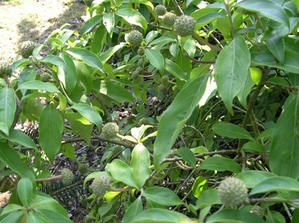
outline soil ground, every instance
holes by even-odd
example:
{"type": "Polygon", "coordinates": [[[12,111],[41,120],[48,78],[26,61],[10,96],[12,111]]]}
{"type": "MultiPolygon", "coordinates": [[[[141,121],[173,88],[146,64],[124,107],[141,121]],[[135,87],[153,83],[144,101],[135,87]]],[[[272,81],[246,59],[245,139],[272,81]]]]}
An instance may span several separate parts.
{"type": "Polygon", "coordinates": [[[17,58],[18,48],[22,42],[29,40],[41,43],[47,38],[50,33],[64,24],[67,23],[71,24],[72,28],[77,28],[81,22],[80,17],[85,13],[85,6],[78,0],[0,0],[0,60],[8,61],[12,61],[17,58]]]}

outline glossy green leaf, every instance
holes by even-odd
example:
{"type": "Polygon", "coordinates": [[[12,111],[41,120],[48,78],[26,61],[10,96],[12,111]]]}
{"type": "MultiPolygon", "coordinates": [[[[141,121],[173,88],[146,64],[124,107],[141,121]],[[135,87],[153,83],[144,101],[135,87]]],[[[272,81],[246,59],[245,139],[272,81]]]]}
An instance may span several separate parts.
{"type": "Polygon", "coordinates": [[[31,80],[33,81],[28,81],[20,84],[18,87],[19,90],[35,90],[44,91],[52,93],[60,93],[60,92],[56,86],[52,83],[39,81],[40,80],[31,80]]]}
{"type": "Polygon", "coordinates": [[[273,177],[276,175],[270,172],[261,171],[251,170],[245,170],[247,171],[243,171],[237,175],[238,178],[244,181],[247,187],[248,188],[252,188],[254,187],[263,181],[273,177]]]}
{"type": "Polygon", "coordinates": [[[203,209],[201,208],[203,208],[217,204],[221,204],[222,203],[220,199],[219,194],[217,189],[210,189],[202,192],[202,193],[196,202],[196,207],[203,209]]]}
{"type": "Polygon", "coordinates": [[[179,134],[184,125],[198,104],[205,91],[205,87],[207,83],[207,76],[202,76],[193,79],[186,83],[182,90],[178,93],[171,104],[167,109],[161,116],[156,139],[154,145],[154,162],[156,167],[158,168],[163,159],[167,157],[171,152],[171,148],[179,134]]]}
{"type": "Polygon", "coordinates": [[[150,201],[163,206],[171,206],[178,205],[182,204],[182,202],[175,192],[167,188],[155,186],[154,187],[150,187],[145,189],[142,195],[149,201],[150,201]]]}
{"type": "Polygon", "coordinates": [[[30,148],[35,149],[36,147],[36,146],[32,138],[26,134],[19,130],[12,129],[10,133],[8,139],[10,141],[17,144],[24,146],[26,148],[30,148]]]}
{"type": "Polygon", "coordinates": [[[215,133],[221,136],[230,138],[235,139],[242,139],[253,140],[253,139],[249,132],[245,129],[237,125],[230,123],[224,122],[220,122],[215,124],[214,124],[212,128],[215,133]]]}
{"type": "Polygon", "coordinates": [[[137,11],[133,9],[128,7],[124,7],[117,10],[116,14],[121,17],[125,20],[130,24],[138,26],[146,30],[147,29],[147,25],[148,23],[145,18],[144,18],[142,14],[141,14],[137,11]]]}
{"type": "Polygon", "coordinates": [[[55,108],[51,105],[48,105],[42,112],[40,117],[39,136],[39,142],[41,146],[50,160],[53,160],[56,154],[59,152],[61,145],[62,134],[64,129],[64,121],[62,116],[60,112],[55,108]]]}
{"type": "Polygon", "coordinates": [[[19,176],[26,178],[26,177],[30,179],[34,179],[34,177],[33,173],[25,163],[21,160],[20,156],[17,151],[12,148],[10,148],[7,144],[1,143],[0,144],[0,160],[4,163],[11,169],[16,172],[19,176]]]}
{"type": "Polygon", "coordinates": [[[285,44],[284,39],[279,36],[274,36],[276,35],[272,36],[266,40],[266,43],[269,50],[275,57],[279,62],[283,63],[283,62],[285,58],[285,44]]]}
{"type": "Polygon", "coordinates": [[[9,214],[2,219],[1,218],[1,223],[20,223],[21,220],[23,216],[24,212],[25,211],[15,211],[17,212],[13,212],[9,214]]]}
{"type": "Polygon", "coordinates": [[[81,29],[80,30],[81,35],[82,35],[89,32],[94,29],[97,25],[101,23],[102,19],[102,16],[101,15],[98,15],[94,16],[85,22],[81,29]]]}
{"type": "Polygon", "coordinates": [[[172,61],[168,59],[166,59],[165,62],[165,70],[170,73],[178,79],[181,80],[187,80],[187,76],[185,72],[175,63],[172,61]]]}
{"type": "Polygon", "coordinates": [[[71,93],[74,89],[76,87],[77,81],[77,77],[76,68],[74,63],[70,56],[66,54],[62,54],[60,55],[63,60],[64,63],[63,66],[59,66],[58,73],[58,75],[57,73],[59,79],[65,87],[68,93],[71,93]]]}
{"type": "Polygon", "coordinates": [[[232,172],[237,173],[241,171],[241,166],[235,161],[231,159],[224,157],[216,156],[214,157],[210,157],[203,161],[200,165],[200,169],[211,170],[224,171],[228,171],[232,172]]]}
{"type": "Polygon", "coordinates": [[[284,105],[283,111],[278,120],[273,132],[272,144],[270,150],[270,167],[273,172],[277,174],[297,178],[299,177],[299,167],[298,163],[299,155],[299,136],[298,132],[299,126],[299,121],[295,121],[299,119],[299,94],[294,94],[289,96],[284,105]]]}
{"type": "Polygon", "coordinates": [[[26,178],[23,178],[18,182],[17,189],[18,196],[21,202],[24,206],[28,206],[31,201],[32,201],[33,197],[33,185],[30,179],[26,178]]]}
{"type": "Polygon", "coordinates": [[[115,82],[116,81],[102,80],[101,83],[100,93],[107,96],[112,99],[120,103],[129,102],[133,102],[134,99],[131,93],[124,86],[119,83],[115,82]]]}
{"type": "Polygon", "coordinates": [[[256,12],[270,19],[283,24],[287,26],[289,26],[288,18],[282,7],[276,4],[275,1],[269,0],[264,0],[262,1],[258,0],[244,0],[238,3],[238,7],[251,11],[256,12]]]}
{"type": "Polygon", "coordinates": [[[86,118],[92,123],[93,123],[99,127],[102,125],[102,119],[99,113],[94,108],[87,104],[83,103],[77,103],[72,106],[73,109],[79,112],[82,116],[86,118]]]}
{"type": "Polygon", "coordinates": [[[206,223],[251,223],[264,223],[263,218],[243,210],[234,210],[224,209],[212,215],[207,219],[206,223]]]}
{"type": "Polygon", "coordinates": [[[159,70],[162,71],[165,69],[165,61],[163,56],[158,50],[152,49],[146,49],[145,51],[145,55],[148,60],[149,60],[150,64],[159,70]]]}
{"type": "Polygon", "coordinates": [[[135,216],[136,216],[143,211],[143,206],[141,197],[138,197],[127,209],[127,210],[122,220],[122,223],[131,223],[131,222],[135,216]]]}
{"type": "Polygon", "coordinates": [[[100,60],[103,64],[107,62],[115,53],[127,45],[123,43],[121,43],[119,44],[114,46],[110,48],[106,51],[100,54],[99,58],[100,60]]]}
{"type": "Polygon", "coordinates": [[[142,188],[145,182],[150,175],[150,155],[146,147],[142,144],[137,144],[134,148],[131,155],[131,163],[130,163],[132,170],[132,174],[138,188],[142,188]]]}
{"type": "Polygon", "coordinates": [[[288,191],[299,192],[299,181],[292,178],[286,177],[272,177],[270,178],[265,180],[258,184],[251,190],[250,194],[266,193],[276,191],[288,191]]]}
{"type": "Polygon", "coordinates": [[[83,48],[70,48],[72,49],[68,49],[66,52],[77,59],[81,60],[88,65],[99,70],[100,72],[104,72],[104,69],[102,64],[100,60],[97,55],[92,52],[89,51],[83,48]]]}
{"type": "Polygon", "coordinates": [[[189,218],[184,215],[180,213],[164,209],[156,208],[150,208],[152,209],[148,209],[142,212],[135,217],[131,223],[190,223],[192,222],[189,218]]]}
{"type": "Polygon", "coordinates": [[[177,154],[181,157],[183,158],[183,160],[193,167],[197,166],[196,165],[196,159],[194,155],[190,149],[188,148],[181,148],[177,150],[177,154]]]}
{"type": "Polygon", "coordinates": [[[118,181],[122,182],[129,186],[133,187],[138,188],[138,187],[133,176],[131,167],[128,164],[121,160],[116,159],[111,162],[112,163],[107,164],[106,169],[115,180],[118,181]]]}
{"type": "Polygon", "coordinates": [[[234,98],[239,94],[243,87],[247,79],[250,65],[251,62],[250,53],[245,41],[242,37],[238,36],[228,45],[222,49],[216,61],[215,68],[215,78],[217,85],[219,93],[227,109],[232,113],[232,103],[234,98]]]}
{"type": "Polygon", "coordinates": [[[0,132],[1,130],[4,134],[9,135],[9,132],[12,125],[14,121],[16,109],[17,109],[16,101],[16,97],[13,89],[11,88],[3,88],[1,89],[0,90],[0,132]]]}
{"type": "Polygon", "coordinates": [[[110,33],[113,31],[115,24],[115,17],[114,13],[105,13],[103,16],[103,24],[106,28],[109,34],[110,33]]]}

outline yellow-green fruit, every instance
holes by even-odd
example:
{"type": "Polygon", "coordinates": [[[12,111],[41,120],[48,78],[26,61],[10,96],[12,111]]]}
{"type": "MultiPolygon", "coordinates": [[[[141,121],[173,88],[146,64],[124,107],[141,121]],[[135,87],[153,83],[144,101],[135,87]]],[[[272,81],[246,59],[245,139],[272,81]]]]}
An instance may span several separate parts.
{"type": "Polygon", "coordinates": [[[262,78],[262,70],[256,67],[250,67],[250,75],[253,82],[257,85],[259,84],[262,78]]]}
{"type": "Polygon", "coordinates": [[[4,62],[0,64],[0,77],[9,76],[11,76],[12,72],[12,68],[11,67],[8,63],[4,62]]]}
{"type": "Polygon", "coordinates": [[[142,33],[137,30],[134,30],[130,32],[127,36],[127,40],[131,46],[136,47],[140,46],[143,40],[143,36],[142,33]]]}
{"type": "Polygon", "coordinates": [[[194,33],[194,29],[196,24],[196,20],[192,17],[187,15],[181,15],[183,16],[176,17],[174,25],[175,30],[177,34],[183,37],[185,36],[192,35],[194,33]]]}
{"type": "Polygon", "coordinates": [[[155,8],[155,13],[156,11],[157,15],[161,16],[165,15],[165,14],[167,11],[166,7],[163,5],[157,5],[155,8]]]}
{"type": "Polygon", "coordinates": [[[70,185],[73,181],[74,180],[74,176],[73,172],[69,169],[67,168],[65,168],[61,170],[62,179],[62,183],[65,185],[70,185]]]}
{"type": "Polygon", "coordinates": [[[108,122],[110,123],[107,123],[103,126],[102,131],[102,135],[103,137],[108,139],[111,138],[115,138],[119,132],[119,128],[117,124],[113,122],[108,122]]]}
{"type": "Polygon", "coordinates": [[[37,45],[33,42],[31,41],[27,41],[22,43],[20,53],[23,58],[28,58],[32,55],[33,51],[36,46],[37,45]]]}
{"type": "Polygon", "coordinates": [[[172,27],[174,24],[176,19],[176,15],[175,14],[171,12],[167,12],[164,16],[162,22],[163,20],[164,25],[168,27],[172,27]]]}
{"type": "Polygon", "coordinates": [[[106,175],[102,175],[95,178],[90,186],[92,193],[98,196],[103,196],[110,188],[110,183],[111,185],[110,178],[106,175]]]}
{"type": "Polygon", "coordinates": [[[237,208],[241,205],[245,203],[248,197],[248,191],[246,186],[244,182],[241,180],[237,178],[233,177],[228,177],[221,182],[218,188],[218,192],[221,200],[225,207],[230,208],[237,208]]]}

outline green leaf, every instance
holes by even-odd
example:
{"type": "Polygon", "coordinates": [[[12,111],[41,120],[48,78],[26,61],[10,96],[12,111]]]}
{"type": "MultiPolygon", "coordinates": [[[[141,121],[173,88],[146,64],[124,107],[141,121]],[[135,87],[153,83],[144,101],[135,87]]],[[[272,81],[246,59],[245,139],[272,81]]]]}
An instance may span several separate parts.
{"type": "Polygon", "coordinates": [[[72,49],[68,49],[66,52],[77,59],[81,60],[88,65],[99,70],[100,72],[104,73],[104,68],[100,60],[97,55],[92,52],[89,51],[83,48],[70,48],[72,49]]]}
{"type": "Polygon", "coordinates": [[[138,187],[133,176],[131,167],[128,164],[121,160],[116,159],[111,162],[112,163],[107,164],[106,169],[115,180],[122,182],[129,186],[133,187],[138,188],[138,187]]]}
{"type": "Polygon", "coordinates": [[[192,222],[189,218],[184,215],[180,213],[164,209],[156,208],[152,208],[144,211],[137,215],[130,223],[190,223],[192,222]]]}
{"type": "Polygon", "coordinates": [[[21,131],[19,130],[12,129],[9,135],[8,140],[14,143],[24,146],[24,147],[29,148],[36,149],[36,146],[32,138],[21,131]]]}
{"type": "Polygon", "coordinates": [[[161,116],[156,139],[154,145],[154,165],[158,168],[165,157],[166,158],[170,154],[171,148],[184,125],[191,115],[194,110],[198,104],[205,91],[205,87],[207,83],[207,76],[202,76],[190,80],[176,96],[169,107],[163,113],[161,116]]]}
{"type": "Polygon", "coordinates": [[[20,84],[18,87],[19,90],[37,90],[44,91],[52,93],[60,93],[60,92],[57,88],[53,83],[38,81],[40,80],[31,80],[33,81],[28,81],[20,84]]]}
{"type": "Polygon", "coordinates": [[[160,71],[162,72],[164,70],[165,66],[165,61],[163,56],[158,50],[152,49],[146,49],[145,51],[145,55],[148,60],[149,60],[150,64],[156,68],[160,71]]]}
{"type": "Polygon", "coordinates": [[[20,223],[21,220],[23,216],[24,212],[25,211],[17,211],[12,213],[11,213],[3,218],[2,220],[1,218],[1,223],[20,223]]]}
{"type": "Polygon", "coordinates": [[[11,148],[6,144],[0,143],[0,160],[8,166],[20,176],[25,178],[34,179],[34,177],[33,172],[29,168],[21,159],[18,153],[12,148],[11,148]]]}
{"type": "Polygon", "coordinates": [[[135,216],[142,212],[143,210],[143,206],[141,197],[138,197],[127,209],[127,211],[126,211],[124,216],[122,220],[122,223],[131,223],[131,222],[135,216]]]}
{"type": "Polygon", "coordinates": [[[222,210],[212,215],[207,219],[206,223],[220,223],[218,222],[225,223],[264,223],[262,217],[257,216],[248,212],[244,210],[232,210],[226,209],[228,210],[222,210]]]}
{"type": "Polygon", "coordinates": [[[41,146],[50,160],[53,160],[56,154],[60,151],[62,135],[64,128],[64,123],[63,118],[60,112],[55,108],[51,105],[48,105],[42,112],[40,117],[39,136],[39,142],[41,146]]]}
{"type": "Polygon", "coordinates": [[[234,98],[239,94],[243,87],[247,79],[250,65],[251,61],[250,57],[250,53],[245,41],[242,37],[238,36],[228,45],[222,49],[216,61],[215,70],[215,78],[217,85],[219,93],[227,109],[232,113],[232,103],[234,98]]]}
{"type": "Polygon", "coordinates": [[[135,182],[138,187],[138,188],[142,188],[145,182],[150,175],[150,155],[146,147],[142,144],[137,144],[134,148],[131,155],[131,163],[130,163],[132,170],[132,174],[135,182]]]}
{"type": "Polygon", "coordinates": [[[145,189],[142,195],[149,201],[150,201],[163,206],[173,206],[182,204],[182,202],[175,192],[167,188],[155,186],[154,187],[150,187],[145,189]]]}
{"type": "Polygon", "coordinates": [[[125,87],[118,83],[114,81],[106,80],[102,80],[101,83],[100,93],[107,96],[120,103],[129,102],[133,102],[134,99],[132,95],[125,87]]]}
{"type": "Polygon", "coordinates": [[[275,57],[279,62],[283,63],[285,56],[285,44],[284,39],[279,36],[275,35],[273,35],[266,40],[267,46],[269,50],[275,57]]]}
{"type": "Polygon", "coordinates": [[[200,169],[212,170],[223,171],[228,171],[232,172],[237,173],[241,171],[241,167],[237,162],[233,160],[228,158],[215,156],[216,157],[210,157],[203,161],[200,166],[200,169]]]}
{"type": "Polygon", "coordinates": [[[94,108],[87,104],[83,103],[77,103],[72,106],[72,108],[79,112],[81,115],[87,119],[92,123],[93,123],[99,127],[102,125],[102,119],[100,115],[94,108]]]}
{"type": "Polygon", "coordinates": [[[178,79],[181,80],[187,80],[187,76],[185,72],[175,63],[172,61],[168,59],[166,59],[165,62],[166,62],[165,65],[165,70],[170,73],[178,79]]]}
{"type": "Polygon", "coordinates": [[[144,29],[145,30],[147,29],[147,25],[148,23],[144,17],[137,11],[133,9],[128,7],[123,7],[125,8],[120,8],[116,13],[117,15],[121,17],[125,20],[130,24],[138,26],[144,29]]]}
{"type": "Polygon", "coordinates": [[[103,18],[103,24],[106,28],[109,34],[110,33],[113,31],[115,24],[115,17],[114,13],[104,13],[103,18]]]}
{"type": "Polygon", "coordinates": [[[18,196],[21,202],[24,206],[28,206],[31,201],[32,201],[33,197],[33,185],[31,181],[27,178],[23,178],[18,182],[17,189],[18,196]]]}
{"type": "Polygon", "coordinates": [[[58,75],[57,73],[59,79],[65,87],[67,91],[67,92],[71,93],[73,91],[76,86],[77,82],[77,74],[75,65],[73,61],[69,55],[65,54],[62,54],[60,55],[63,60],[64,63],[63,66],[59,66],[58,73],[58,75]]]}
{"type": "Polygon", "coordinates": [[[240,126],[229,123],[224,122],[220,122],[213,125],[212,130],[217,134],[221,136],[230,138],[235,139],[242,139],[253,140],[253,139],[248,131],[240,126]]]}
{"type": "Polygon", "coordinates": [[[16,103],[16,97],[13,89],[9,88],[4,88],[0,89],[0,131],[1,131],[7,135],[9,135],[9,131],[14,121],[16,109],[17,108],[16,103]]]}
{"type": "Polygon", "coordinates": [[[298,163],[299,155],[299,136],[298,132],[299,126],[299,122],[296,120],[299,120],[299,94],[295,94],[289,96],[284,105],[283,111],[278,120],[273,132],[272,144],[270,150],[270,154],[269,158],[270,166],[271,170],[278,175],[289,176],[295,178],[299,178],[299,167],[298,163]]]}
{"type": "Polygon", "coordinates": [[[270,19],[283,24],[286,26],[289,26],[288,18],[282,7],[276,4],[275,1],[267,0],[259,1],[261,0],[244,0],[240,2],[239,1],[238,6],[244,9],[251,11],[256,12],[270,19]]]}
{"type": "Polygon", "coordinates": [[[203,208],[211,206],[216,204],[220,204],[222,203],[220,199],[219,194],[217,189],[210,189],[202,192],[202,193],[196,202],[196,207],[203,209],[203,208]]]}
{"type": "Polygon", "coordinates": [[[242,172],[237,175],[238,178],[245,182],[247,188],[252,188],[254,187],[263,181],[270,178],[275,176],[276,175],[270,172],[261,171],[251,170],[247,170],[242,172]]]}
{"type": "Polygon", "coordinates": [[[115,53],[127,45],[123,43],[121,43],[119,44],[114,46],[110,48],[106,51],[100,54],[99,58],[100,60],[103,64],[107,62],[115,53]]]}
{"type": "Polygon", "coordinates": [[[270,178],[265,180],[258,184],[251,190],[250,194],[252,195],[260,193],[266,193],[276,191],[276,192],[281,191],[286,191],[299,192],[299,182],[296,180],[292,178],[286,177],[272,177],[270,178]]]}
{"type": "Polygon", "coordinates": [[[188,148],[181,148],[177,150],[177,154],[183,158],[183,160],[193,167],[197,166],[196,165],[196,159],[194,155],[190,149],[188,148]]]}
{"type": "Polygon", "coordinates": [[[80,34],[82,35],[91,31],[99,24],[100,24],[102,20],[102,16],[101,15],[97,15],[95,16],[94,16],[85,22],[81,29],[80,30],[80,34]]]}

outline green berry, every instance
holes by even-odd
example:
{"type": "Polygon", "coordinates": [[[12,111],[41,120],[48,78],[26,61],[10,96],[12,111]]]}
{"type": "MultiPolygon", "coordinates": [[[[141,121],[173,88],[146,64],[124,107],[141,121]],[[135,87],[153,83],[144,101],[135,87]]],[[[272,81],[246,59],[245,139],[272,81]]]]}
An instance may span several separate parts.
{"type": "Polygon", "coordinates": [[[110,178],[106,175],[102,175],[95,178],[90,186],[92,193],[98,196],[103,196],[110,188],[110,183],[111,185],[110,178]]]}
{"type": "Polygon", "coordinates": [[[165,15],[165,14],[167,11],[166,7],[163,5],[157,5],[155,8],[155,12],[156,12],[158,16],[162,16],[165,15]]]}
{"type": "Polygon", "coordinates": [[[22,43],[20,53],[23,58],[28,58],[32,55],[33,51],[36,46],[36,43],[35,43],[31,41],[27,41],[22,43]]]}
{"type": "Polygon", "coordinates": [[[171,12],[167,12],[164,16],[162,22],[163,20],[164,25],[166,25],[168,27],[172,27],[174,24],[176,19],[176,15],[175,14],[171,12]]]}
{"type": "Polygon", "coordinates": [[[102,131],[102,135],[103,137],[108,139],[111,138],[115,138],[119,132],[119,128],[117,124],[113,122],[108,122],[110,123],[107,123],[103,126],[102,131]]]}
{"type": "Polygon", "coordinates": [[[62,179],[62,183],[65,185],[70,185],[73,181],[74,180],[74,176],[73,172],[69,169],[67,168],[65,168],[61,170],[62,179]]]}
{"type": "Polygon", "coordinates": [[[144,55],[144,51],[145,52],[143,48],[139,48],[137,52],[137,54],[141,56],[144,55]]]}
{"type": "Polygon", "coordinates": [[[11,76],[12,72],[12,68],[11,67],[8,63],[4,62],[0,64],[0,77],[9,76],[11,76]]]}
{"type": "Polygon", "coordinates": [[[177,17],[175,20],[174,27],[176,31],[177,34],[183,37],[185,36],[192,35],[194,33],[194,29],[196,24],[196,20],[193,17],[185,15],[184,15],[177,17]]]}
{"type": "Polygon", "coordinates": [[[221,182],[218,188],[219,195],[221,200],[225,207],[230,208],[237,208],[241,205],[245,203],[248,197],[248,191],[246,186],[244,182],[241,180],[237,178],[233,177],[228,177],[221,182]]]}
{"type": "Polygon", "coordinates": [[[131,31],[129,34],[128,32],[127,39],[127,40],[131,46],[136,47],[140,46],[143,40],[143,36],[142,33],[137,30],[135,30],[131,31]]]}

